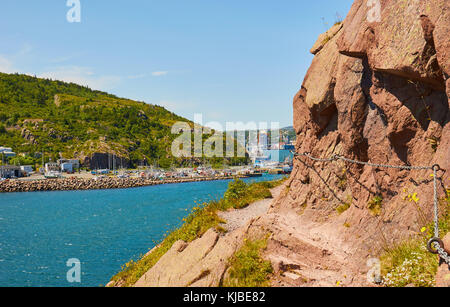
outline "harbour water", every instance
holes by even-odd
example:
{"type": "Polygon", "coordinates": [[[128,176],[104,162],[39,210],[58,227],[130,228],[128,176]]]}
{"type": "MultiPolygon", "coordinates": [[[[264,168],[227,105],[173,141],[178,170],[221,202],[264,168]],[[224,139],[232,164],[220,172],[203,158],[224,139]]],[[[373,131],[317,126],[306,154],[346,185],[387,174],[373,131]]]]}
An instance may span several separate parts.
{"type": "MultiPolygon", "coordinates": [[[[117,190],[46,192],[0,194],[0,286],[55,286],[59,287],[84,286],[104,286],[121,268],[126,262],[132,259],[136,260],[162,239],[165,233],[181,225],[181,221],[195,205],[195,201],[208,201],[221,198],[227,187],[229,181],[212,181],[206,182],[176,184],[117,190]],[[72,284],[67,281],[66,275],[70,267],[66,266],[67,261],[72,258],[79,259],[81,263],[81,283],[72,284]]],[[[260,178],[244,179],[248,182],[279,179],[281,175],[265,175],[260,178]]]]}

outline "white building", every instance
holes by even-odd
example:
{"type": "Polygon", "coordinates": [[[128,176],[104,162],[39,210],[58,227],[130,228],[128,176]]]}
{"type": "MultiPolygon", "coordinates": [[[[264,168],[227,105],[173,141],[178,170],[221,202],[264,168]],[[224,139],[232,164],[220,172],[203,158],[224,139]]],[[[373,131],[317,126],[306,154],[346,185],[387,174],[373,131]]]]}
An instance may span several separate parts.
{"type": "Polygon", "coordinates": [[[67,168],[67,164],[71,164],[72,165],[72,169],[75,170],[80,168],[80,160],[74,159],[60,159],[59,161],[58,159],[58,164],[62,166],[65,163],[67,168]]]}
{"type": "Polygon", "coordinates": [[[45,164],[45,173],[54,172],[58,172],[60,171],[60,167],[59,167],[58,163],[52,162],[50,162],[45,164]]]}
{"type": "Polygon", "coordinates": [[[12,148],[6,147],[0,147],[0,156],[7,158],[10,157],[15,157],[16,155],[17,154],[12,151],[12,148]]]}
{"type": "Polygon", "coordinates": [[[23,173],[29,174],[33,173],[33,167],[28,165],[29,166],[20,166],[20,170],[21,169],[23,173]]]}

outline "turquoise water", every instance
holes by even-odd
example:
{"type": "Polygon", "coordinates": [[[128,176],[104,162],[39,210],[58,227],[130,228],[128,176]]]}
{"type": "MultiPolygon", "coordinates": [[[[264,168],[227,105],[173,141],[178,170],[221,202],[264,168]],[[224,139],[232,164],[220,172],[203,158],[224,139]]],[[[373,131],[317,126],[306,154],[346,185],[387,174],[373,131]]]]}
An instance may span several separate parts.
{"type": "MultiPolygon", "coordinates": [[[[117,190],[46,192],[0,194],[0,286],[55,286],[59,287],[82,286],[97,286],[104,285],[120,270],[122,265],[132,259],[136,260],[162,239],[165,232],[180,226],[182,220],[194,205],[194,201],[206,201],[221,198],[227,187],[229,181],[212,181],[207,182],[167,185],[117,190]],[[71,284],[66,280],[66,273],[70,268],[66,266],[66,261],[72,258],[81,260],[81,283],[71,284]]],[[[277,175],[266,175],[262,178],[245,179],[249,181],[273,180],[282,177],[277,175]]]]}

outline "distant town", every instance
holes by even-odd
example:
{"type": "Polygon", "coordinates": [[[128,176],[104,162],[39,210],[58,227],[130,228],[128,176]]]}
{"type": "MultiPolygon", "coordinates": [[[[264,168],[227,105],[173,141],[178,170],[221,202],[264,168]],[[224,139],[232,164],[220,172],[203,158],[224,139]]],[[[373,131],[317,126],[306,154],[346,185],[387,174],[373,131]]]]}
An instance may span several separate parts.
{"type": "Polygon", "coordinates": [[[252,164],[219,169],[214,169],[209,165],[187,168],[177,168],[163,169],[155,166],[143,165],[135,169],[128,169],[122,166],[119,158],[113,154],[101,154],[106,156],[105,161],[96,167],[82,165],[81,161],[77,159],[60,159],[54,162],[50,159],[44,160],[44,154],[40,154],[41,164],[29,165],[22,165],[16,157],[26,155],[15,153],[13,148],[7,147],[0,147],[1,162],[0,169],[0,180],[38,180],[72,178],[87,179],[99,179],[110,177],[122,179],[129,178],[142,178],[152,180],[161,180],[179,178],[206,178],[236,176],[258,176],[264,173],[279,174],[288,174],[292,171],[294,142],[288,134],[282,134],[281,141],[275,144],[270,144],[270,131],[259,131],[257,142],[247,144],[246,149],[252,164]]]}

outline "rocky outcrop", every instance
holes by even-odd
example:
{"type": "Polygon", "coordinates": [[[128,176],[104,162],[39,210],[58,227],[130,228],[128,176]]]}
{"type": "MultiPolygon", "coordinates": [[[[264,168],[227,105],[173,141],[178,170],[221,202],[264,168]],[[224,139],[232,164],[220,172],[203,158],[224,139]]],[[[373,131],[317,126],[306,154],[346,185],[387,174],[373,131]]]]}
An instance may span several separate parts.
{"type": "Polygon", "coordinates": [[[36,139],[32,132],[28,129],[24,128],[21,131],[21,137],[28,141],[31,144],[36,144],[36,139]]]}
{"type": "Polygon", "coordinates": [[[182,241],[176,242],[170,250],[160,259],[156,265],[152,268],[136,283],[135,287],[184,287],[188,286],[197,287],[208,287],[220,285],[228,267],[228,258],[232,256],[240,246],[244,236],[244,231],[238,231],[222,236],[212,229],[211,229],[200,238],[188,244],[182,241]]]}
{"type": "Polygon", "coordinates": [[[321,51],[326,44],[332,39],[336,36],[335,35],[339,32],[342,27],[342,22],[337,22],[335,25],[326,32],[320,35],[318,39],[314,45],[311,49],[310,52],[315,55],[320,51],[321,51]]]}
{"type": "MultiPolygon", "coordinates": [[[[450,115],[449,108],[450,86],[448,69],[450,64],[449,39],[443,34],[450,31],[449,2],[444,0],[420,1],[388,0],[381,1],[381,20],[372,23],[368,21],[369,8],[364,0],[356,0],[341,29],[317,53],[307,74],[301,89],[294,99],[294,125],[298,136],[297,149],[299,153],[308,152],[317,157],[330,157],[334,154],[365,162],[394,165],[430,165],[439,164],[443,170],[450,170],[450,115]]],[[[278,200],[273,213],[293,211],[302,212],[300,219],[306,223],[315,223],[317,227],[337,231],[342,244],[351,244],[350,255],[364,267],[367,258],[378,256],[381,250],[401,240],[417,234],[432,219],[433,189],[431,171],[408,171],[392,169],[380,169],[341,162],[319,163],[303,158],[298,158],[289,185],[290,191],[287,196],[278,200]],[[368,208],[375,197],[382,198],[380,215],[376,216],[368,208]],[[344,203],[349,209],[340,215],[335,210],[344,203]],[[419,199],[416,203],[408,201],[408,196],[417,193],[419,199]]],[[[444,197],[444,187],[450,185],[448,172],[440,171],[439,197],[444,197]]]]}

